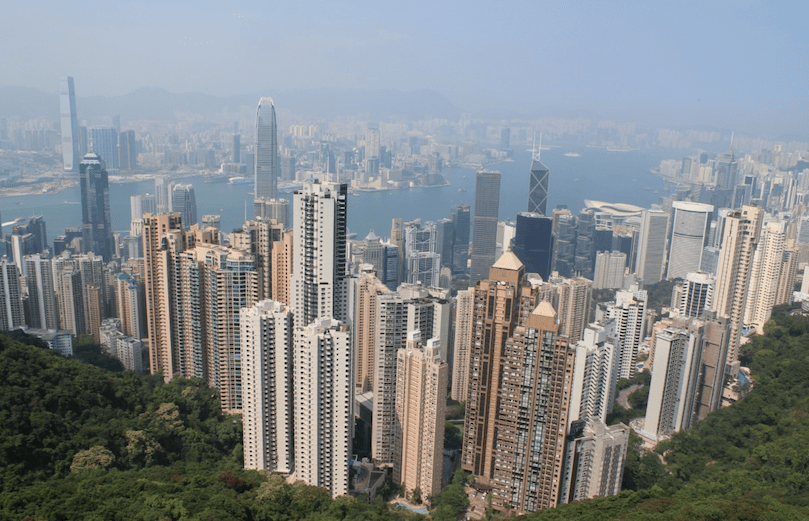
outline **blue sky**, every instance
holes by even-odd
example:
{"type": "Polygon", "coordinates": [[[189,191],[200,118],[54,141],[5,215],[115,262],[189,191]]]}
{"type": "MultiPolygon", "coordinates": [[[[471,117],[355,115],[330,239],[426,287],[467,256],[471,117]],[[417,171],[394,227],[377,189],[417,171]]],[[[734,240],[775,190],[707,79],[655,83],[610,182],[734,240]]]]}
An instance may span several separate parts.
{"type": "Polygon", "coordinates": [[[27,85],[55,93],[60,75],[74,75],[79,96],[124,94],[140,87],[161,87],[174,92],[200,92],[221,95],[330,87],[434,89],[468,111],[500,109],[527,113],[580,110],[623,119],[659,114],[661,118],[693,119],[695,124],[726,127],[739,117],[776,121],[802,111],[804,121],[809,112],[809,2],[658,2],[654,1],[532,2],[260,2],[162,1],[118,2],[77,0],[68,2],[4,2],[0,24],[0,85],[27,85]]]}

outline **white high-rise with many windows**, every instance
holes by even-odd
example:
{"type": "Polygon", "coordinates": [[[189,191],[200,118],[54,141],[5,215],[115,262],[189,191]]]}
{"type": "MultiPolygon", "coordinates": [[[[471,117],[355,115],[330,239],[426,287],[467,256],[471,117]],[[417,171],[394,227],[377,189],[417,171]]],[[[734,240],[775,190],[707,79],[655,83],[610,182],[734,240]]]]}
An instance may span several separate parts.
{"type": "Polygon", "coordinates": [[[243,391],[244,465],[246,469],[264,470],[289,474],[294,469],[293,398],[293,324],[291,310],[282,303],[264,299],[249,308],[243,308],[240,312],[241,342],[243,361],[242,387],[243,391]]]}

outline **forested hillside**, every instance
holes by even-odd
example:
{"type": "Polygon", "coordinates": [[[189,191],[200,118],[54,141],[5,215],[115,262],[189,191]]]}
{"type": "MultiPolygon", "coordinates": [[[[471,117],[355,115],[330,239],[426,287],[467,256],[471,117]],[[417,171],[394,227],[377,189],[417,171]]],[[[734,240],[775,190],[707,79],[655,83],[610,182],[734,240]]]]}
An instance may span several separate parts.
{"type": "MultiPolygon", "coordinates": [[[[371,504],[345,498],[334,500],[324,491],[241,470],[241,425],[238,417],[222,416],[215,393],[198,381],[177,380],[165,385],[160,378],[109,372],[0,335],[0,519],[270,520],[393,519],[417,516],[389,509],[380,499],[371,504]]],[[[731,407],[715,412],[689,432],[679,434],[646,457],[629,456],[627,486],[644,490],[628,490],[615,497],[587,501],[527,516],[532,520],[560,519],[699,520],[809,519],[809,320],[778,308],[765,336],[756,338],[744,348],[744,364],[752,368],[755,385],[746,398],[731,407]]],[[[438,518],[451,518],[442,510],[438,518]]]]}

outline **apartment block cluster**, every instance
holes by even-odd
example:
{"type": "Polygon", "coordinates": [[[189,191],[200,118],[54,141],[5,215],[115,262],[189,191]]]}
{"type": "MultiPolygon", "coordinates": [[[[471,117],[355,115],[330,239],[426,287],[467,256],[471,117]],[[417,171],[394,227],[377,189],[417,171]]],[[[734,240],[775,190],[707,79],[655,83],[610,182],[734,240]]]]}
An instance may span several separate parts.
{"type": "MultiPolygon", "coordinates": [[[[749,335],[761,333],[775,306],[806,297],[792,293],[809,248],[809,221],[803,217],[801,178],[809,173],[801,161],[757,163],[747,189],[736,191],[740,163],[731,150],[714,160],[711,182],[679,187],[673,197],[650,209],[589,199],[577,214],[566,208],[547,209],[550,172],[535,152],[528,173],[528,206],[512,223],[498,222],[501,174],[486,170],[477,171],[474,207],[461,203],[436,222],[392,220],[390,235],[349,239],[347,227],[352,179],[319,164],[319,176],[310,176],[286,199],[279,196],[282,164],[273,99],[259,100],[253,146],[254,216],[233,232],[223,233],[216,215],[197,216],[193,187],[157,177],[154,193],[132,197],[130,236],[121,239],[110,231],[108,168],[102,154],[89,151],[77,164],[82,196],[82,223],[49,248],[41,218],[17,224],[3,244],[6,254],[0,261],[0,331],[24,327],[67,356],[72,355],[72,338],[88,334],[127,369],[176,378],[200,378],[217,391],[223,411],[243,414],[245,468],[270,471],[328,489],[334,497],[358,492],[349,469],[366,458],[388,472],[409,498],[440,493],[444,468],[454,461],[470,474],[496,510],[524,513],[620,491],[631,426],[609,425],[619,380],[652,371],[646,418],[631,425],[650,446],[692,425],[724,404],[726,379],[738,376],[740,351],[749,335]],[[447,398],[465,403],[463,447],[454,458],[444,452],[447,398]],[[659,317],[650,309],[650,287],[664,280],[674,281],[670,304],[659,317]]],[[[365,136],[365,159],[386,155],[376,132],[365,136]]],[[[290,134],[307,140],[317,129],[300,127],[290,134]]]]}

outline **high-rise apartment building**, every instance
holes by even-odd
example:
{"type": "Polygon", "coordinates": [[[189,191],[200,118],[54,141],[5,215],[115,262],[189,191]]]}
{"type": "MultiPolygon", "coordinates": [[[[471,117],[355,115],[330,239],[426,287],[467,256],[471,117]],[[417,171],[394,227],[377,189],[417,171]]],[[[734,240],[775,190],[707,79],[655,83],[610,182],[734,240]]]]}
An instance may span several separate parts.
{"type": "Polygon", "coordinates": [[[583,339],[572,346],[576,353],[570,404],[569,423],[579,420],[597,420],[605,424],[608,414],[612,413],[618,377],[618,350],[616,334],[616,322],[612,320],[605,323],[592,323],[585,330],[583,339]]]}
{"type": "Polygon", "coordinates": [[[146,338],[147,334],[144,318],[145,312],[145,305],[143,287],[131,274],[125,273],[121,273],[116,276],[115,281],[116,310],[121,323],[121,330],[124,335],[139,339],[146,338]]]}
{"type": "Polygon", "coordinates": [[[273,99],[264,96],[259,102],[256,115],[255,155],[254,188],[255,198],[277,199],[278,154],[276,117],[273,99]]]}
{"type": "Polygon", "coordinates": [[[713,205],[684,201],[676,201],[672,203],[673,211],[671,234],[671,240],[668,251],[668,257],[666,279],[681,278],[689,273],[698,271],[701,267],[703,250],[707,243],[713,209],[713,205]]]}
{"type": "Polygon", "coordinates": [[[558,276],[560,274],[553,272],[547,282],[536,285],[541,299],[549,301],[557,312],[557,318],[559,322],[558,336],[566,339],[572,344],[582,339],[585,328],[589,322],[590,304],[592,296],[592,281],[582,277],[568,278],[558,276]]]}
{"type": "Polygon", "coordinates": [[[347,244],[346,240],[347,224],[347,185],[343,184],[316,181],[305,185],[294,194],[293,240],[294,260],[291,282],[291,298],[297,327],[302,327],[321,317],[333,317],[344,321],[348,316],[347,244]]]}
{"type": "Polygon", "coordinates": [[[631,378],[635,377],[637,359],[639,348],[644,336],[644,327],[646,315],[647,299],[647,292],[639,289],[634,283],[628,290],[620,290],[616,292],[614,301],[599,305],[596,318],[601,321],[616,320],[616,337],[618,345],[618,378],[631,378]]]}
{"type": "Polygon", "coordinates": [[[622,423],[610,426],[598,420],[581,421],[574,423],[567,438],[563,482],[560,492],[559,503],[569,503],[589,498],[610,496],[620,493],[630,431],[629,427],[622,423]]]}
{"type": "Polygon", "coordinates": [[[350,332],[345,324],[331,318],[317,318],[304,328],[296,327],[295,351],[293,365],[295,378],[294,391],[294,414],[295,438],[294,451],[295,477],[309,485],[327,488],[334,497],[347,494],[349,489],[349,460],[351,453],[352,423],[354,419],[354,384],[352,376],[352,365],[350,332]]]}
{"type": "Polygon", "coordinates": [[[486,277],[489,269],[495,263],[497,226],[499,210],[500,184],[500,172],[484,171],[477,172],[476,179],[475,205],[473,221],[473,227],[471,255],[470,284],[475,284],[486,277]]]}
{"type": "Polygon", "coordinates": [[[392,292],[373,273],[361,272],[354,281],[355,287],[354,292],[355,308],[353,316],[354,332],[353,338],[356,364],[355,369],[355,385],[357,395],[373,390],[375,361],[376,356],[378,335],[377,330],[378,319],[380,316],[379,303],[380,296],[392,292]]]}
{"type": "Polygon", "coordinates": [[[642,280],[644,285],[650,285],[662,280],[664,266],[669,215],[661,210],[651,210],[643,209],[641,217],[641,224],[635,265],[637,277],[642,280]]]}
{"type": "Polygon", "coordinates": [[[19,272],[16,264],[10,261],[7,256],[0,257],[0,331],[9,331],[17,328],[25,324],[24,319],[24,313],[19,272]]]}
{"type": "Polygon", "coordinates": [[[459,290],[456,296],[455,328],[452,367],[451,399],[461,402],[467,402],[468,393],[470,357],[473,338],[474,312],[475,292],[473,287],[466,290],[459,290]]]}
{"type": "Polygon", "coordinates": [[[738,366],[738,351],[752,273],[754,255],[761,233],[764,211],[760,208],[745,205],[741,210],[733,210],[725,219],[722,242],[717,268],[715,293],[712,306],[720,317],[729,317],[730,335],[727,362],[728,366],[738,366]]]}
{"type": "Polygon", "coordinates": [[[76,108],[74,85],[73,77],[60,77],[60,115],[63,163],[65,171],[74,172],[78,172],[79,168],[80,153],[79,146],[79,129],[76,108]]]}
{"type": "Polygon", "coordinates": [[[108,176],[104,161],[97,155],[93,153],[85,155],[79,166],[82,209],[82,244],[84,252],[93,252],[102,257],[105,262],[111,260],[113,253],[113,240],[111,224],[108,176]]]}
{"type": "Polygon", "coordinates": [[[744,323],[745,327],[755,329],[758,334],[763,334],[765,324],[771,317],[773,307],[776,303],[784,260],[785,235],[784,222],[768,222],[762,226],[761,237],[754,253],[753,264],[751,272],[749,293],[746,304],[744,323]]]}
{"type": "Polygon", "coordinates": [[[426,345],[421,346],[420,332],[416,330],[408,333],[406,348],[397,351],[395,423],[393,481],[403,487],[406,496],[410,497],[415,489],[419,489],[425,496],[433,496],[440,492],[443,462],[444,429],[447,387],[448,383],[448,365],[441,357],[437,339],[429,339],[426,345]]]}
{"type": "Polygon", "coordinates": [[[54,262],[54,279],[60,328],[69,331],[77,337],[89,332],[86,326],[84,288],[82,281],[81,272],[71,264],[58,267],[54,262]]]}
{"type": "Polygon", "coordinates": [[[27,325],[33,329],[59,329],[58,310],[55,297],[55,292],[51,260],[37,254],[25,257],[26,269],[26,281],[28,292],[28,302],[27,325]]]}
{"type": "MultiPolygon", "coordinates": [[[[524,319],[524,323],[516,327],[512,336],[505,341],[500,374],[501,381],[496,399],[497,407],[493,424],[495,442],[490,453],[484,454],[492,460],[493,474],[491,481],[493,507],[500,510],[508,509],[520,513],[535,511],[556,506],[559,494],[575,352],[567,347],[567,342],[556,337],[558,325],[555,312],[549,302],[543,300],[524,319]]],[[[521,305],[520,311],[523,315],[528,309],[521,305]]]]}
{"type": "Polygon", "coordinates": [[[294,383],[293,374],[294,332],[291,309],[282,303],[269,300],[263,300],[248,308],[241,309],[239,319],[241,331],[240,340],[243,359],[243,375],[242,379],[243,397],[242,417],[244,432],[244,468],[289,474],[294,471],[293,387],[294,383]]]}
{"type": "Polygon", "coordinates": [[[550,276],[553,256],[553,235],[552,231],[553,223],[551,218],[537,212],[522,212],[517,214],[516,225],[516,231],[511,249],[523,263],[527,273],[537,273],[545,281],[550,276]]]}
{"type": "Polygon", "coordinates": [[[671,310],[678,315],[693,318],[697,318],[701,317],[705,309],[710,309],[712,305],[716,279],[712,275],[702,272],[695,272],[687,274],[681,286],[676,286],[673,295],[671,310]]]}

